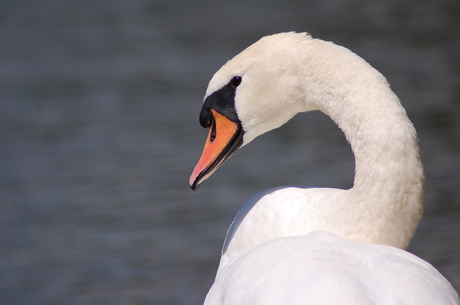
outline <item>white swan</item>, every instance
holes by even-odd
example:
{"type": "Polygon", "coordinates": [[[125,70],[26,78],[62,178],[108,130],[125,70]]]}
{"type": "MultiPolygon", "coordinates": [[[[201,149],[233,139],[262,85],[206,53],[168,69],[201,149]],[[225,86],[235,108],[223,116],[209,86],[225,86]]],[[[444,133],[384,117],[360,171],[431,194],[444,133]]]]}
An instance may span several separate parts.
{"type": "Polygon", "coordinates": [[[308,34],[291,32],[264,37],[228,62],[215,74],[209,84],[200,115],[200,125],[210,129],[203,153],[190,178],[190,186],[195,190],[240,147],[262,134],[280,126],[300,112],[319,110],[331,117],[344,133],[354,152],[356,165],[354,184],[351,189],[309,188],[280,187],[259,193],[246,203],[237,215],[227,234],[216,278],[204,304],[460,304],[458,295],[449,283],[429,264],[402,249],[408,246],[423,213],[423,192],[424,176],[419,154],[416,132],[405,111],[383,76],[362,59],[347,49],[312,37],[308,34]]]}

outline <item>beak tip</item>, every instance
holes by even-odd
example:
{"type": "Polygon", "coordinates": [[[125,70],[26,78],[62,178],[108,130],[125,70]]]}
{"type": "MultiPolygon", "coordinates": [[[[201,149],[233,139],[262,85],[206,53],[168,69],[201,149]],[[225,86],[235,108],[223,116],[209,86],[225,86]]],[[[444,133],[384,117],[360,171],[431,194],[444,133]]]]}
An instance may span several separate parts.
{"type": "Polygon", "coordinates": [[[190,188],[196,193],[198,193],[199,189],[201,184],[199,183],[197,183],[197,179],[190,179],[189,184],[190,188]]]}
{"type": "Polygon", "coordinates": [[[200,192],[199,191],[199,186],[191,186],[192,191],[194,191],[196,193],[200,192]]]}

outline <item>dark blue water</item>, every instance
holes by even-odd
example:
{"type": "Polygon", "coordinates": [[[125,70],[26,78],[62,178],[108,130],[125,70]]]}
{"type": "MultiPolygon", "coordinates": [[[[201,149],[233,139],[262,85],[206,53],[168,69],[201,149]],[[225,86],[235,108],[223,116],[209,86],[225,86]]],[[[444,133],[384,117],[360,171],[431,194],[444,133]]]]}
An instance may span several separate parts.
{"type": "Polygon", "coordinates": [[[226,230],[237,211],[250,196],[261,190],[280,185],[311,185],[350,188],[353,175],[353,157],[340,132],[329,119],[318,113],[298,116],[285,127],[261,138],[239,152],[194,194],[188,187],[188,178],[200,154],[206,132],[198,125],[198,113],[208,80],[224,62],[263,35],[289,30],[308,31],[314,36],[342,44],[358,53],[385,74],[402,101],[418,130],[427,177],[426,196],[426,214],[410,249],[436,266],[459,291],[460,278],[460,6],[457,0],[433,1],[363,1],[355,0],[279,1],[108,1],[3,1],[0,7],[0,304],[200,304],[212,282],[226,230]]]}

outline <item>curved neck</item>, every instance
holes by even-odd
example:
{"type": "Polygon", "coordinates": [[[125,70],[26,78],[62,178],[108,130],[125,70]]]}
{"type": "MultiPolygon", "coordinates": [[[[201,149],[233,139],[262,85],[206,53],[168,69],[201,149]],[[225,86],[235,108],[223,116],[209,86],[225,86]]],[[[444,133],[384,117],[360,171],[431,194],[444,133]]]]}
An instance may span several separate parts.
{"type": "Polygon", "coordinates": [[[362,215],[376,215],[374,225],[381,228],[380,237],[382,243],[392,244],[405,249],[409,244],[422,217],[423,209],[423,197],[424,175],[419,153],[418,142],[415,130],[396,96],[389,89],[384,93],[368,93],[367,100],[361,100],[356,96],[349,106],[355,108],[353,104],[361,104],[365,102],[368,106],[366,110],[347,117],[344,113],[338,118],[332,117],[344,132],[351,145],[355,158],[355,175],[353,188],[348,191],[355,204],[360,205],[368,212],[362,215]]]}
{"type": "Polygon", "coordinates": [[[306,72],[306,80],[304,84],[309,104],[313,103],[340,127],[351,145],[355,158],[355,172],[354,187],[344,193],[348,213],[358,215],[350,218],[354,223],[349,226],[366,233],[369,241],[407,248],[422,217],[423,209],[423,197],[424,173],[420,158],[416,132],[399,100],[390,88],[384,77],[363,60],[347,50],[345,61],[324,63],[321,70],[310,70],[306,72]],[[341,66],[346,73],[337,73],[337,66],[341,66]],[[315,86],[315,92],[311,86],[315,86]]]}

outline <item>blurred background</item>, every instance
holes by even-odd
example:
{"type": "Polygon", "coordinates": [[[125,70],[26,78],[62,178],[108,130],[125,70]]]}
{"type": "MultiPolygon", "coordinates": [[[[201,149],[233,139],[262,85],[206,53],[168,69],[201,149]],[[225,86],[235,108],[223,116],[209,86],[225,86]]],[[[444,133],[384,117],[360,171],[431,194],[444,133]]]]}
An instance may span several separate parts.
{"type": "Polygon", "coordinates": [[[194,194],[188,187],[188,178],[200,154],[207,134],[198,124],[198,114],[208,81],[222,64],[262,36],[283,31],[307,31],[316,37],[342,44],[363,57],[386,76],[406,108],[418,131],[427,176],[425,216],[409,250],[432,263],[460,290],[460,3],[456,0],[375,0],[240,1],[114,0],[110,1],[74,0],[38,1],[1,1],[0,11],[0,304],[201,304],[214,278],[225,233],[237,211],[255,192],[279,185],[303,185],[349,188],[352,183],[354,166],[352,153],[338,128],[325,116],[319,113],[297,116],[288,125],[263,137],[241,150],[194,194]]]}

